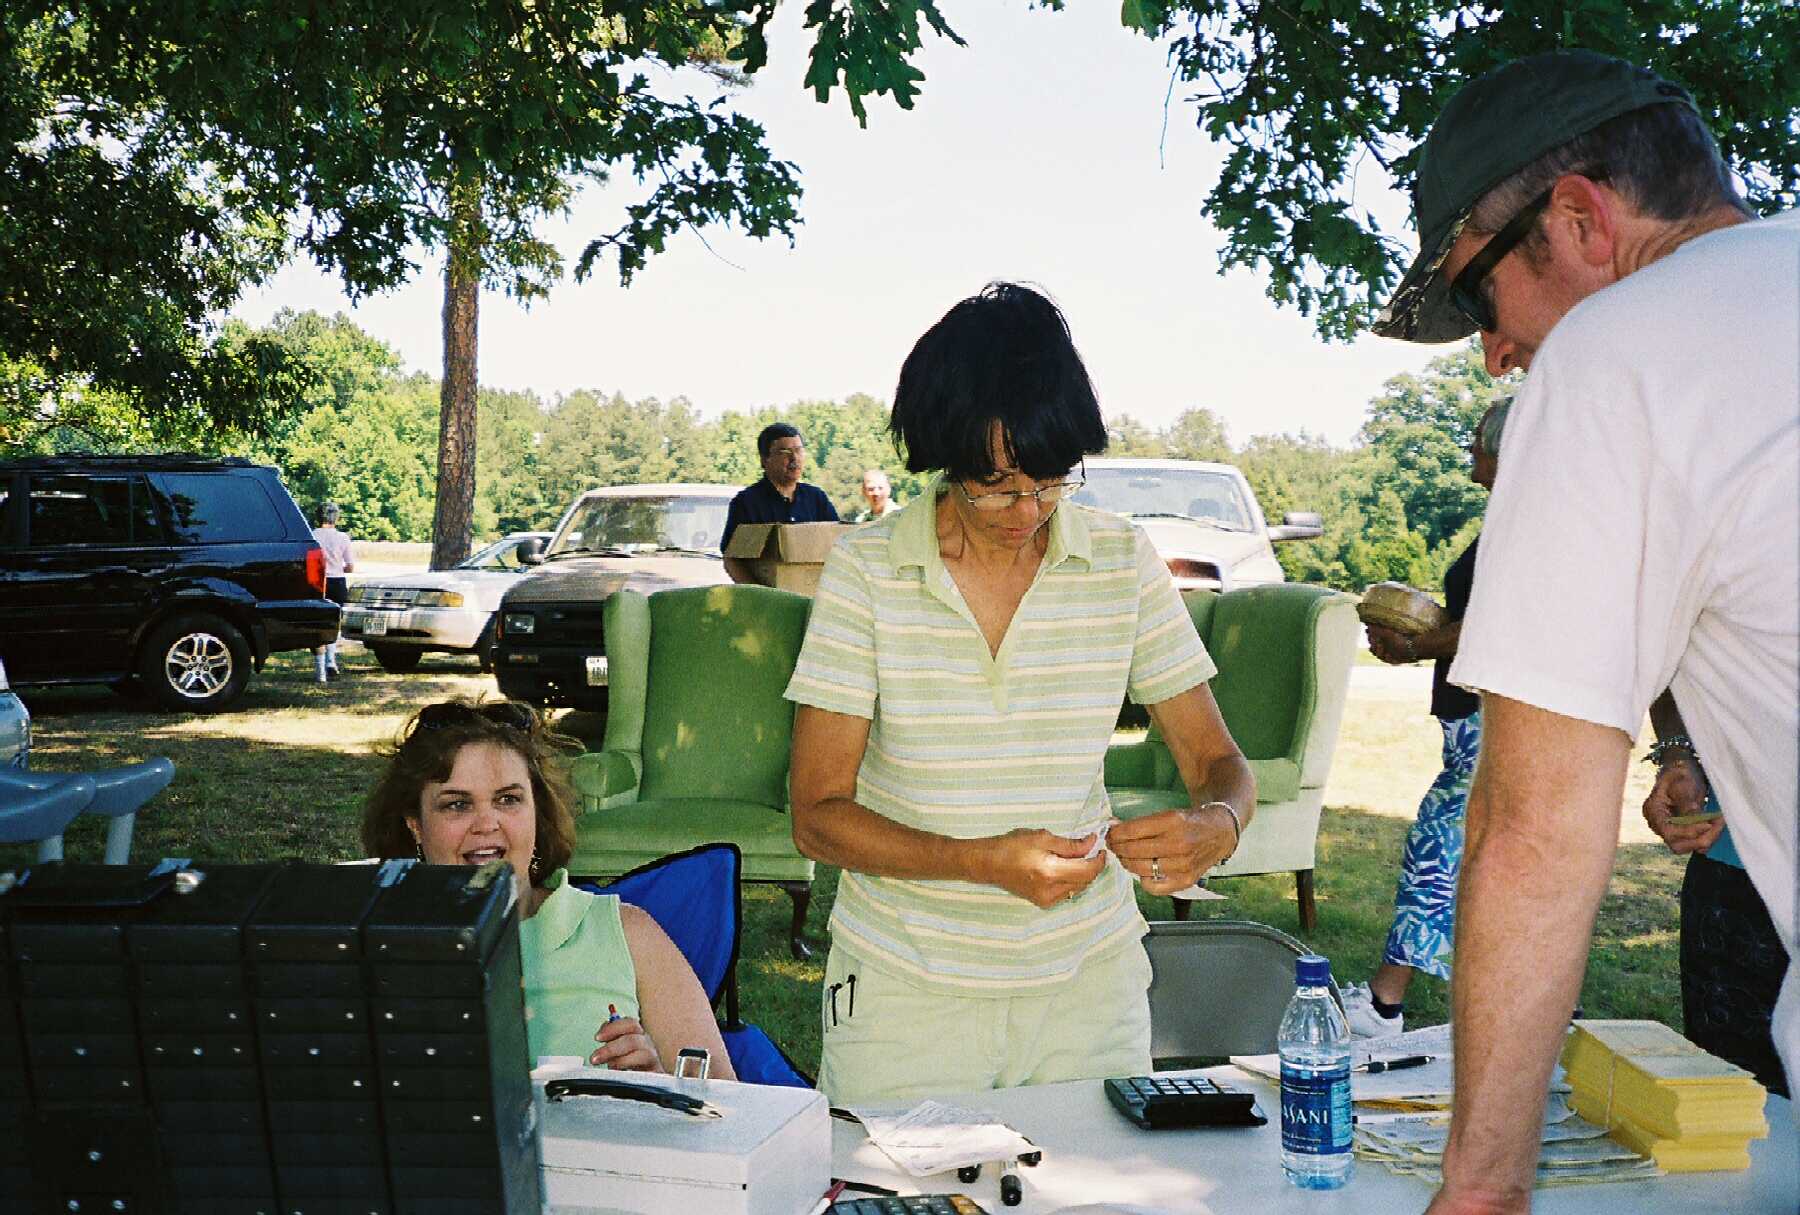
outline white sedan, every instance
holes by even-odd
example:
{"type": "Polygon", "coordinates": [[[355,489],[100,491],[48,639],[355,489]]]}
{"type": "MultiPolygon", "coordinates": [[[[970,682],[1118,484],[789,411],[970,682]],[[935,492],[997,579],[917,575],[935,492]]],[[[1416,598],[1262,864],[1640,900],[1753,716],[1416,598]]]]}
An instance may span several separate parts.
{"type": "Polygon", "coordinates": [[[484,670],[492,670],[493,620],[506,590],[531,567],[524,560],[541,552],[551,532],[516,532],[478,551],[452,569],[401,575],[374,575],[351,586],[343,617],[343,636],[366,645],[386,671],[400,673],[416,669],[423,655],[430,652],[475,653],[484,670]]]}

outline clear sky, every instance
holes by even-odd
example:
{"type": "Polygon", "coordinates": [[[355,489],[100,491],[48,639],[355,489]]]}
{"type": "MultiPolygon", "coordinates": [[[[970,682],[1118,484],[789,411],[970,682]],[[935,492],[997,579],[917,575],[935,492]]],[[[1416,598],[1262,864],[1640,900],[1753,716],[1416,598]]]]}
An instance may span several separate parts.
{"type": "MultiPolygon", "coordinates": [[[[1450,350],[1365,337],[1349,345],[1322,343],[1308,319],[1267,300],[1258,274],[1218,271],[1219,234],[1198,213],[1222,157],[1195,127],[1195,106],[1171,86],[1162,48],[1119,26],[1117,3],[1079,0],[1062,13],[1026,9],[1022,0],[942,0],[966,49],[930,35],[916,62],[927,78],[914,111],[871,99],[868,129],[859,129],[840,91],[824,106],[801,86],[807,48],[799,3],[783,4],[771,32],[771,61],[735,103],[765,125],[773,153],[798,165],[805,191],[795,246],[717,230],[680,236],[623,290],[608,263],[580,285],[569,278],[528,310],[494,291],[482,295],[479,374],[483,385],[553,396],[585,387],[635,398],[684,396],[705,414],[865,392],[888,400],[902,360],[919,333],[956,301],[995,277],[1027,280],[1047,288],[1063,307],[1106,409],[1160,428],[1194,405],[1223,416],[1235,443],[1259,433],[1309,431],[1345,443],[1384,380],[1450,350]]],[[[334,279],[295,265],[242,303],[234,315],[262,325],[281,307],[349,312],[359,324],[397,349],[410,369],[441,374],[441,259],[425,258],[410,284],[351,308],[334,279]]],[[[572,262],[587,238],[613,228],[621,207],[643,192],[627,176],[583,192],[567,222],[545,230],[572,262]]],[[[1405,200],[1372,172],[1360,181],[1357,203],[1395,230],[1405,222],[1405,200]]]]}

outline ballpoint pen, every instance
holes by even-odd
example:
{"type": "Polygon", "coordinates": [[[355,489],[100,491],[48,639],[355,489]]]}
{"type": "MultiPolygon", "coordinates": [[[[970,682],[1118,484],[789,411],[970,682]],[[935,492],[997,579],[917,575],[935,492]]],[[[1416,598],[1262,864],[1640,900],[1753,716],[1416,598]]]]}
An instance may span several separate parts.
{"type": "Polygon", "coordinates": [[[1350,1070],[1372,1074],[1418,1067],[1434,1062],[1437,1057],[1429,1055],[1415,1055],[1383,1060],[1373,1059],[1350,1070]]]}

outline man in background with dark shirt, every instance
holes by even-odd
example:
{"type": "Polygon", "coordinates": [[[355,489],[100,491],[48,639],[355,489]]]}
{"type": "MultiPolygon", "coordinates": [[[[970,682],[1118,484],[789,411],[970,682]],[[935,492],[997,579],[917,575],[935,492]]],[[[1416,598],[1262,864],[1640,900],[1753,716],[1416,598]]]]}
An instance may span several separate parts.
{"type": "MultiPolygon", "coordinates": [[[[720,543],[725,549],[739,524],[759,523],[837,522],[839,517],[827,495],[817,487],[799,480],[805,464],[805,444],[798,430],[789,423],[776,422],[764,428],[757,437],[758,450],[764,473],[763,478],[739,493],[731,502],[720,543]]],[[[724,558],[726,572],[737,583],[754,582],[747,564],[729,556],[724,558]]]]}

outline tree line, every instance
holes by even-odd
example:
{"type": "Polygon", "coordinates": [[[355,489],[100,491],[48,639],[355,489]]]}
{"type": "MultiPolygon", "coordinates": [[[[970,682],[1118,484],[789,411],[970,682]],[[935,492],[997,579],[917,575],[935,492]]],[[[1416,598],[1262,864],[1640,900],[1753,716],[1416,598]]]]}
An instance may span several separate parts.
{"type": "MultiPolygon", "coordinates": [[[[0,9],[0,450],[88,405],[90,393],[130,395],[136,411],[175,421],[284,432],[314,388],[280,343],[217,320],[288,261],[302,256],[337,276],[353,299],[411,279],[424,249],[446,254],[434,557],[451,561],[484,519],[475,508],[479,291],[537,299],[563,279],[565,255],[541,233],[583,185],[629,174],[643,187],[618,229],[585,233],[573,277],[615,266],[622,286],[681,231],[723,224],[758,238],[794,238],[802,189],[798,167],[775,155],[776,137],[737,109],[738,91],[766,69],[774,0],[539,0],[526,6],[471,0],[314,0],[305,6],[21,0],[0,9]]],[[[1361,329],[1404,265],[1406,247],[1358,199],[1359,174],[1370,164],[1404,188],[1426,131],[1449,94],[1501,61],[1557,47],[1586,47],[1644,62],[1691,89],[1759,213],[1791,208],[1800,171],[1793,154],[1800,51],[1792,0],[1509,0],[1422,0],[1404,5],[1243,0],[1124,0],[1120,24],[1164,45],[1186,112],[1228,154],[1199,214],[1224,236],[1220,266],[1257,272],[1270,299],[1314,317],[1320,335],[1344,339],[1361,329]]],[[[951,21],[965,7],[932,0],[809,0],[803,18],[810,50],[803,82],[823,102],[840,93],[859,123],[875,98],[909,110],[926,83],[916,61],[927,37],[963,45],[951,21]]]]}
{"type": "MultiPolygon", "coordinates": [[[[1109,419],[1110,455],[1228,461],[1242,468],[1271,521],[1291,510],[1317,510],[1326,527],[1318,541],[1279,544],[1276,550],[1289,578],[1355,590],[1386,578],[1436,588],[1448,564],[1478,529],[1486,495],[1468,479],[1468,446],[1483,409],[1508,389],[1488,376],[1472,344],[1438,358],[1421,374],[1395,376],[1370,403],[1356,439],[1341,448],[1308,433],[1256,435],[1235,443],[1216,412],[1193,407],[1159,430],[1123,414],[1109,419]]],[[[18,448],[37,451],[172,448],[248,456],[277,466],[309,517],[327,500],[340,504],[347,529],[358,539],[424,541],[433,538],[440,386],[431,376],[406,372],[397,353],[343,315],[283,312],[266,328],[238,333],[238,340],[277,347],[302,374],[304,405],[261,431],[232,427],[206,415],[141,414],[124,398],[93,391],[69,405],[54,424],[19,437],[18,448]]],[[[885,468],[903,501],[922,491],[925,479],[905,472],[886,432],[888,403],[859,393],[840,401],[805,401],[706,418],[685,398],[666,401],[579,390],[545,400],[532,392],[480,390],[473,542],[514,531],[550,529],[574,495],[596,485],[677,481],[746,485],[761,476],[754,436],[769,422],[782,419],[799,427],[808,445],[808,479],[823,488],[846,518],[861,508],[860,481],[865,468],[885,468]]]]}

